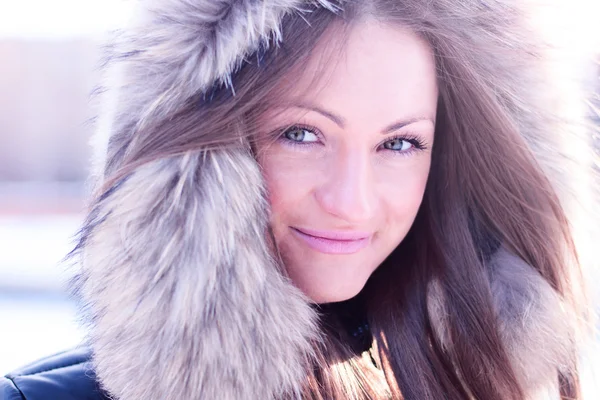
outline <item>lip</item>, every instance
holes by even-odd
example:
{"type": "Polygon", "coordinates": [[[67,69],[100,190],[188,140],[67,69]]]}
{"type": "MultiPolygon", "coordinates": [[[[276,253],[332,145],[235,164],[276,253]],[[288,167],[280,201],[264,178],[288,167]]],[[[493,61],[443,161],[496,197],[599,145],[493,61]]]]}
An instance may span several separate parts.
{"type": "Polygon", "coordinates": [[[292,232],[300,239],[312,249],[328,254],[351,254],[359,251],[369,245],[372,234],[364,232],[359,232],[353,231],[349,232],[333,231],[322,231],[303,228],[302,229],[292,227],[292,232]]]}

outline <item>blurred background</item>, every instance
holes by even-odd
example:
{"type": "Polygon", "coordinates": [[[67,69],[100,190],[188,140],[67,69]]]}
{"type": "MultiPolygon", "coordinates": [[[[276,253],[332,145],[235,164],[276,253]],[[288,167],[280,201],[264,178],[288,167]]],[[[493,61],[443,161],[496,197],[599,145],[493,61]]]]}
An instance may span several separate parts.
{"type": "MultiPolygon", "coordinates": [[[[90,138],[88,95],[97,81],[98,44],[102,42],[104,35],[128,17],[131,4],[125,0],[3,0],[0,6],[0,375],[26,363],[76,345],[84,338],[84,332],[77,324],[74,304],[64,292],[64,283],[71,275],[60,262],[73,246],[73,237],[82,218],[90,153],[88,142],[90,138]]],[[[590,102],[590,115],[600,126],[600,99],[590,102]]],[[[599,67],[588,76],[590,86],[599,87],[599,67]]]]}
{"type": "Polygon", "coordinates": [[[82,218],[90,153],[88,144],[91,128],[86,122],[90,115],[88,96],[98,78],[99,45],[107,32],[116,27],[129,14],[130,2],[118,0],[21,0],[12,2],[0,1],[0,376],[23,364],[76,345],[82,340],[84,333],[75,320],[75,306],[63,291],[70,274],[59,262],[72,248],[74,235],[82,218]]]}

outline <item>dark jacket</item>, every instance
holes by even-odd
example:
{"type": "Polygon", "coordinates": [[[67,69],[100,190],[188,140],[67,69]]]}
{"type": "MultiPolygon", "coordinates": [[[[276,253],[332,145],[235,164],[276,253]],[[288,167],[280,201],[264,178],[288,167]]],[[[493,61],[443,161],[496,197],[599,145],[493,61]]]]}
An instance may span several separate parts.
{"type": "Polygon", "coordinates": [[[37,361],[12,372],[0,378],[0,400],[108,400],[108,398],[98,385],[95,374],[90,364],[91,354],[89,348],[78,348],[50,356],[37,361]]]}

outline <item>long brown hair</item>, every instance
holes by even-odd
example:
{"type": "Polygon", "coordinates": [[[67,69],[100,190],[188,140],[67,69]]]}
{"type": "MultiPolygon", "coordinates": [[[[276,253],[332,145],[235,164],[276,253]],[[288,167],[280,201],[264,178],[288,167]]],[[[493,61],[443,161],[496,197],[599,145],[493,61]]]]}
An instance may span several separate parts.
{"type": "MultiPolygon", "coordinates": [[[[289,14],[282,22],[283,43],[260,49],[242,64],[228,85],[220,85],[189,100],[187,107],[164,119],[160,125],[133,127],[137,134],[127,143],[110,143],[106,172],[105,189],[145,162],[201,149],[205,151],[230,146],[245,146],[259,129],[258,121],[261,114],[276,104],[289,76],[300,72],[317,42],[333,28],[339,39],[355,19],[367,16],[410,28],[428,41],[436,56],[440,92],[433,162],[423,204],[408,236],[380,267],[354,302],[322,308],[323,341],[316,344],[316,359],[306,381],[306,398],[323,399],[403,398],[408,399],[522,399],[525,395],[500,335],[492,299],[487,262],[491,253],[503,246],[531,266],[561,295],[576,314],[584,314],[577,296],[579,266],[567,219],[554,189],[536,161],[517,124],[506,110],[522,107],[511,96],[512,87],[492,87],[461,37],[453,36],[444,24],[471,23],[465,10],[447,9],[447,20],[435,20],[420,1],[373,0],[344,3],[337,9],[315,8],[301,14],[289,14]],[[426,297],[434,280],[446,302],[449,343],[440,343],[435,333],[426,297]],[[363,315],[370,329],[371,352],[357,351],[340,315],[346,310],[363,315]]],[[[563,398],[579,398],[577,373],[573,370],[560,375],[560,391],[563,398]]],[[[489,14],[489,33],[501,40],[504,21],[497,21],[489,14]]],[[[520,62],[535,62],[535,49],[529,49],[531,57],[520,62]]],[[[495,74],[493,65],[482,69],[495,74]]],[[[483,4],[480,16],[487,12],[483,4]]]]}

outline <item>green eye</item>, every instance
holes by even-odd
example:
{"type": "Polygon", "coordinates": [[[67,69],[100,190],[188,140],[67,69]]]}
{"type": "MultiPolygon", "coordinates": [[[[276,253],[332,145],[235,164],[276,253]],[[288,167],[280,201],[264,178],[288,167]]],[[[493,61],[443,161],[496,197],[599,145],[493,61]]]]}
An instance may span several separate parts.
{"type": "Polygon", "coordinates": [[[315,133],[307,129],[299,127],[292,127],[285,131],[282,136],[286,139],[295,142],[305,143],[310,142],[316,142],[318,139],[315,133]]]}
{"type": "Polygon", "coordinates": [[[387,141],[382,145],[385,149],[397,151],[405,151],[410,149],[413,145],[412,143],[411,143],[407,140],[399,138],[398,138],[387,141]]]}

